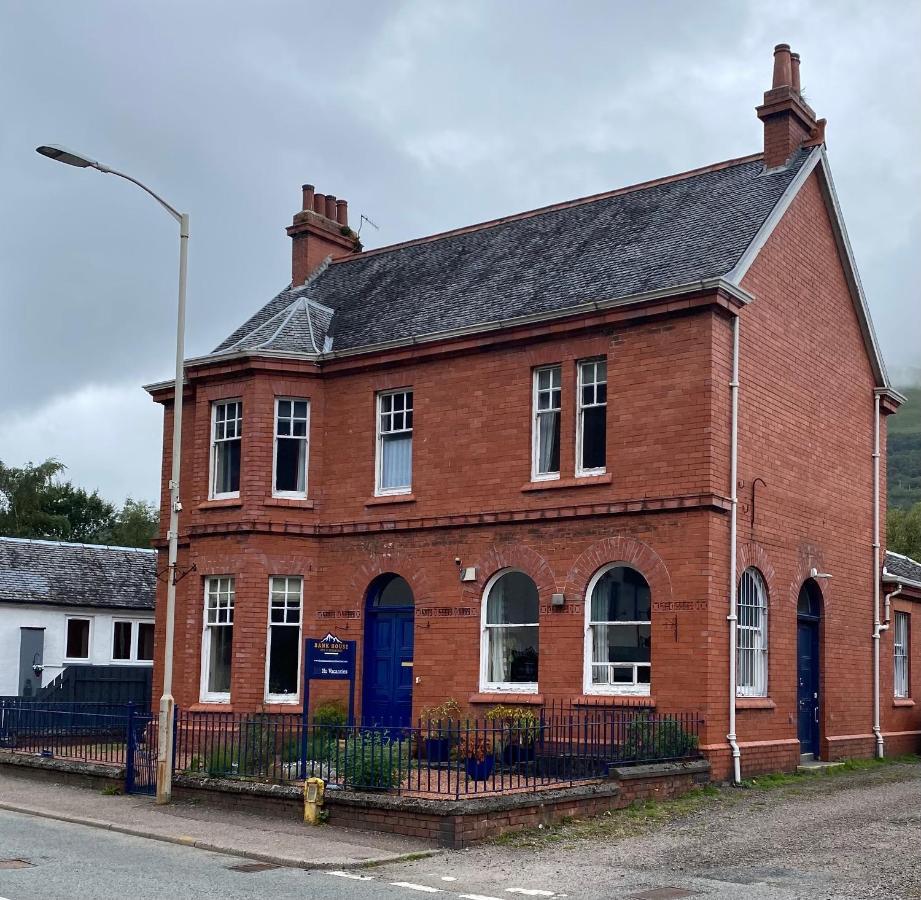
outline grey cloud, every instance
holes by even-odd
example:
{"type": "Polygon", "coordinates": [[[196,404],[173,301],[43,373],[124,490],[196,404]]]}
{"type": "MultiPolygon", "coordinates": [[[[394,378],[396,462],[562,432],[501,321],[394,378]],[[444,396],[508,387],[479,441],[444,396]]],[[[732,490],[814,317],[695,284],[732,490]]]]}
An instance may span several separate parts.
{"type": "MultiPolygon", "coordinates": [[[[895,370],[917,365],[921,310],[914,293],[919,274],[914,247],[921,229],[921,122],[915,108],[921,88],[921,5],[856,3],[652,2],[642,4],[519,2],[300,3],[168,2],[137,4],[91,0],[80,5],[5,3],[0,30],[0,160],[5,214],[0,222],[0,369],[2,410],[32,415],[91,383],[128,389],[124,403],[150,404],[139,384],[169,376],[173,341],[177,245],[174,224],[140,192],[117,179],[53,164],[33,153],[38,143],[67,143],[146,181],[192,215],[188,353],[205,353],[289,280],[291,252],[283,230],[296,207],[302,181],[348,199],[354,224],[362,211],[382,227],[361,231],[367,246],[374,246],[651,178],[755,151],[762,137],[753,109],[770,80],[772,44],[785,39],[802,53],[805,90],[819,115],[827,116],[830,153],[844,210],[885,356],[895,370]]],[[[95,479],[104,487],[114,464],[102,449],[95,479]]],[[[64,431],[48,437],[49,451],[67,458],[64,431]]]]}

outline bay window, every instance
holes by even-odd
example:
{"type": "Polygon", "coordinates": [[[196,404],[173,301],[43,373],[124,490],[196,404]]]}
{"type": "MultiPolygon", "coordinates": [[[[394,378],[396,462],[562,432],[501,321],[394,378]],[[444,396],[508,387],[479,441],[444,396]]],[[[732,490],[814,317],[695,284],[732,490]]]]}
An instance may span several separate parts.
{"type": "Polygon", "coordinates": [[[275,433],[273,467],[273,496],[303,498],[307,497],[307,478],[309,427],[309,402],[304,400],[277,398],[275,402],[275,433]]]}
{"type": "Polygon", "coordinates": [[[520,571],[506,571],[495,577],[487,586],[483,602],[481,652],[481,689],[487,691],[513,691],[527,693],[537,693],[539,648],[539,598],[537,586],[530,577],[520,571]]]}
{"type": "Polygon", "coordinates": [[[201,695],[203,701],[228,701],[230,697],[233,630],[233,617],[235,597],[235,579],[230,576],[216,576],[205,579],[205,601],[202,649],[202,684],[201,695]]]}
{"type": "Polygon", "coordinates": [[[210,497],[214,499],[238,497],[240,488],[241,453],[242,439],[242,401],[237,400],[215,402],[212,406],[212,423],[210,473],[210,497]]]}
{"type": "Polygon", "coordinates": [[[267,651],[266,700],[273,702],[297,702],[299,688],[302,596],[302,577],[276,576],[270,579],[269,604],[269,627],[267,651]]]}

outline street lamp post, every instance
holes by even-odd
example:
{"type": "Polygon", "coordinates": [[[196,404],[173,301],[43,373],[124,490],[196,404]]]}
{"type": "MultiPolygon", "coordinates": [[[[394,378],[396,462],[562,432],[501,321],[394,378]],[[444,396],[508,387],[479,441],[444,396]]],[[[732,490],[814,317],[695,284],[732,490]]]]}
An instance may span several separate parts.
{"type": "Polygon", "coordinates": [[[150,195],[180,224],[180,256],[173,417],[172,458],[170,486],[170,512],[168,536],[168,567],[163,689],[159,708],[158,756],[156,781],[158,805],[171,801],[172,781],[174,714],[174,699],[172,695],[173,654],[178,541],[180,503],[179,490],[184,373],[184,342],[189,216],[179,212],[144,184],[130,176],[107,167],[92,159],[57,146],[39,146],[37,152],[51,159],[80,168],[93,168],[105,174],[112,174],[132,182],[150,195]]]}

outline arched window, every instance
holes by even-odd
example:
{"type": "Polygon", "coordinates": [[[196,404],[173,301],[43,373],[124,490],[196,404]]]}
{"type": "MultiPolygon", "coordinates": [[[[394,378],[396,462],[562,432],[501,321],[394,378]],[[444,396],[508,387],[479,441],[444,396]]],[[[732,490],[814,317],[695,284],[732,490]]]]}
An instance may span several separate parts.
{"type": "Polygon", "coordinates": [[[537,692],[539,644],[539,598],[537,586],[529,576],[519,571],[505,571],[494,577],[487,586],[484,595],[482,623],[481,664],[481,689],[487,691],[537,692]]]}
{"type": "Polygon", "coordinates": [[[410,607],[414,606],[414,599],[412,590],[408,582],[401,576],[391,573],[386,573],[375,578],[368,589],[367,598],[367,606],[372,609],[379,608],[410,607]]]}
{"type": "Polygon", "coordinates": [[[749,567],[743,573],[740,580],[737,607],[737,695],[744,697],[767,697],[768,656],[767,607],[767,589],[763,576],[757,568],[749,567]]]}
{"type": "Polygon", "coordinates": [[[585,693],[632,694],[649,695],[651,682],[651,595],[649,585],[641,573],[627,565],[611,564],[598,571],[589,584],[586,605],[587,618],[585,656],[586,660],[585,693]]]}

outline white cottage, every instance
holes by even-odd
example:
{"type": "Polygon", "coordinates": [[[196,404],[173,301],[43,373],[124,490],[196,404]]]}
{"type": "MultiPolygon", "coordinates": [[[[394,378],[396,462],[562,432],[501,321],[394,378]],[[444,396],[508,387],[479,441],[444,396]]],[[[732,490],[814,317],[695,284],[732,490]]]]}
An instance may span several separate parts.
{"type": "Polygon", "coordinates": [[[49,699],[87,701],[148,700],[154,645],[154,618],[156,554],[151,550],[0,537],[0,696],[41,697],[49,699]]]}

